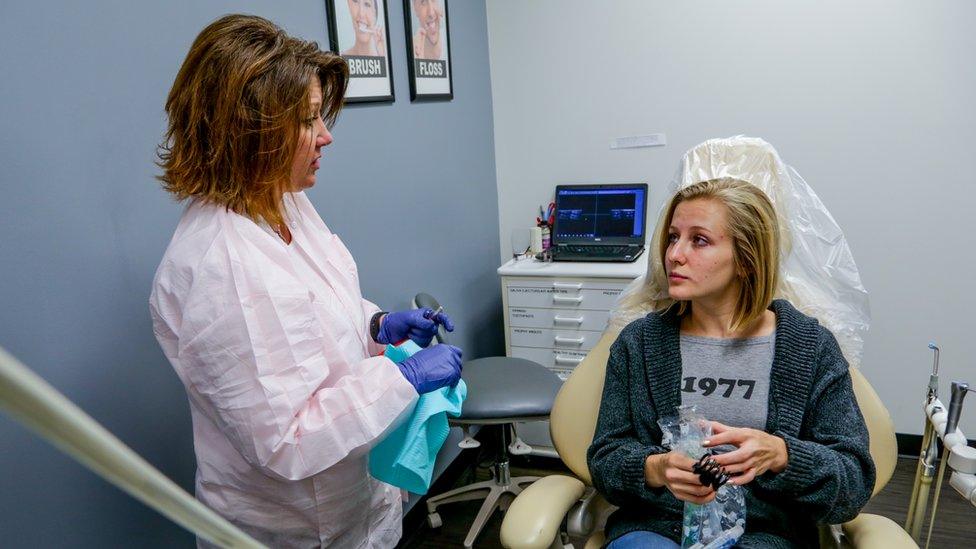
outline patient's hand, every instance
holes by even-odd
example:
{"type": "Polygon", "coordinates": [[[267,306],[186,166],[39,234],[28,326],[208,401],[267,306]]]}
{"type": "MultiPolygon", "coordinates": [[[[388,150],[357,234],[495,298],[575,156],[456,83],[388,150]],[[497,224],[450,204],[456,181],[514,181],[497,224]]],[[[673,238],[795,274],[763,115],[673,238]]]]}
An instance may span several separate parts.
{"type": "Polygon", "coordinates": [[[671,451],[663,454],[652,454],[645,459],[645,481],[649,486],[656,487],[665,486],[678,500],[701,504],[707,503],[715,499],[715,492],[711,487],[702,485],[699,476],[691,471],[696,461],[680,452],[671,451]]]}
{"type": "Polygon", "coordinates": [[[786,468],[788,461],[788,452],[785,441],[781,438],[759,430],[747,428],[734,428],[712,421],[713,436],[703,442],[703,447],[712,447],[728,444],[734,445],[738,449],[714,456],[714,460],[731,476],[730,482],[739,485],[747,484],[767,471],[782,472],[786,468]]]}

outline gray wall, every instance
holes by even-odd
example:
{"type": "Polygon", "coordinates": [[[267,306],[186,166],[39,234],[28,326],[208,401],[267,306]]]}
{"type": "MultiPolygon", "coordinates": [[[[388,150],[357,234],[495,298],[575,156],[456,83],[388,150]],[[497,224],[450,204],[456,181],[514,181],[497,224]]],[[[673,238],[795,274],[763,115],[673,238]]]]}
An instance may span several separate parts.
{"type": "MultiPolygon", "coordinates": [[[[500,260],[508,255],[510,229],[531,223],[557,183],[648,181],[651,188],[650,212],[655,215],[683,151],[706,139],[741,134],[765,138],[808,181],[844,229],[871,300],[873,324],[866,342],[863,371],[892,413],[898,432],[919,434],[924,421],[920,408],[931,360],[930,339],[941,344],[943,393],[952,379],[976,380],[972,340],[976,300],[972,285],[976,262],[972,221],[976,206],[976,178],[970,164],[976,136],[976,74],[975,3],[964,0],[928,2],[878,0],[798,2],[755,0],[732,2],[617,0],[597,3],[583,0],[487,0],[488,10],[500,224],[500,260]],[[661,149],[609,150],[613,138],[666,132],[669,144],[661,149]]],[[[976,434],[976,405],[968,405],[961,426],[976,434]]]]}
{"type": "MultiPolygon", "coordinates": [[[[190,43],[204,25],[226,12],[247,12],[269,17],[293,34],[328,45],[323,1],[291,2],[128,2],[104,0],[80,3],[15,0],[0,6],[0,343],[170,477],[191,490],[194,465],[188,410],[183,389],[152,337],[147,302],[152,276],[182,210],[155,183],[154,150],[164,129],[163,101],[190,43]]],[[[311,197],[328,225],[343,238],[359,262],[364,295],[386,308],[404,308],[419,288],[436,293],[459,323],[457,340],[469,357],[503,352],[499,287],[495,274],[499,249],[485,5],[481,2],[450,3],[455,99],[450,102],[410,104],[406,70],[402,2],[392,0],[389,9],[396,103],[349,107],[342,114],[311,197]]],[[[0,416],[0,544],[6,547],[190,546],[191,536],[73,462],[4,416],[0,416]]]]}

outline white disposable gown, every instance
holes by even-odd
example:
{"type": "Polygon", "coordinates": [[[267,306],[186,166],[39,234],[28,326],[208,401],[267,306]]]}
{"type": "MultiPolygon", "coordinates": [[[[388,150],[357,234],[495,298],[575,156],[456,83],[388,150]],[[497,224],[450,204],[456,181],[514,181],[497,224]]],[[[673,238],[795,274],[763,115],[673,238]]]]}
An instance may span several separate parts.
{"type": "Polygon", "coordinates": [[[197,462],[196,495],[201,501],[262,542],[273,547],[393,547],[401,535],[402,510],[399,491],[368,476],[368,452],[416,402],[418,395],[389,359],[379,355],[383,349],[368,336],[368,321],[379,309],[361,296],[356,264],[341,240],[329,231],[303,192],[285,195],[286,217],[294,239],[288,246],[268,228],[222,207],[197,201],[187,207],[157,271],[150,300],[155,335],[188,392],[197,462]]]}

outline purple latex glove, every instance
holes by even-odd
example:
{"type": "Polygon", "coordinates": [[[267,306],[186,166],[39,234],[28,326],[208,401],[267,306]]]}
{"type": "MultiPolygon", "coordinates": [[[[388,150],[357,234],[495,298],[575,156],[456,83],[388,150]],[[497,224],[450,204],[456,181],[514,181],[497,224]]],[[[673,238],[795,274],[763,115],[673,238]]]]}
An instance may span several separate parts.
{"type": "Polygon", "coordinates": [[[397,364],[405,378],[413,385],[419,394],[424,394],[444,387],[456,385],[461,375],[461,362],[462,352],[459,348],[445,344],[440,344],[419,351],[410,357],[397,364]]]}
{"type": "Polygon", "coordinates": [[[421,347],[427,347],[436,334],[438,324],[443,325],[448,332],[454,331],[454,325],[448,315],[442,312],[436,314],[431,308],[420,308],[403,311],[388,313],[382,319],[377,339],[379,343],[396,345],[407,339],[411,340],[421,347]]]}

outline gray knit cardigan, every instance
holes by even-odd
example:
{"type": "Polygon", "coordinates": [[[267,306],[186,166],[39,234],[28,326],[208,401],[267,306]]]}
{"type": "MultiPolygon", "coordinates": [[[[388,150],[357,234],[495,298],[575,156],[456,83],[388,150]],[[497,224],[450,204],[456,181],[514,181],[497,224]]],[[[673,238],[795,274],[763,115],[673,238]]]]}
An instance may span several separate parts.
{"type": "MultiPolygon", "coordinates": [[[[784,300],[775,300],[770,308],[776,313],[775,351],[770,377],[770,391],[766,431],[785,439],[789,455],[787,468],[779,474],[767,472],[746,486],[747,528],[738,545],[745,547],[815,547],[819,544],[816,524],[837,524],[853,519],[870,497],[875,480],[875,468],[869,452],[868,433],[854,394],[847,364],[831,332],[784,300]]],[[[611,348],[595,437],[588,451],[588,463],[595,488],[619,509],[610,516],[605,527],[608,542],[633,530],[651,530],[679,542],[683,504],[665,488],[651,488],[644,481],[644,462],[648,455],[666,452],[657,419],[673,415],[681,400],[680,386],[682,373],[678,315],[670,313],[653,313],[626,326],[611,348]]]]}

